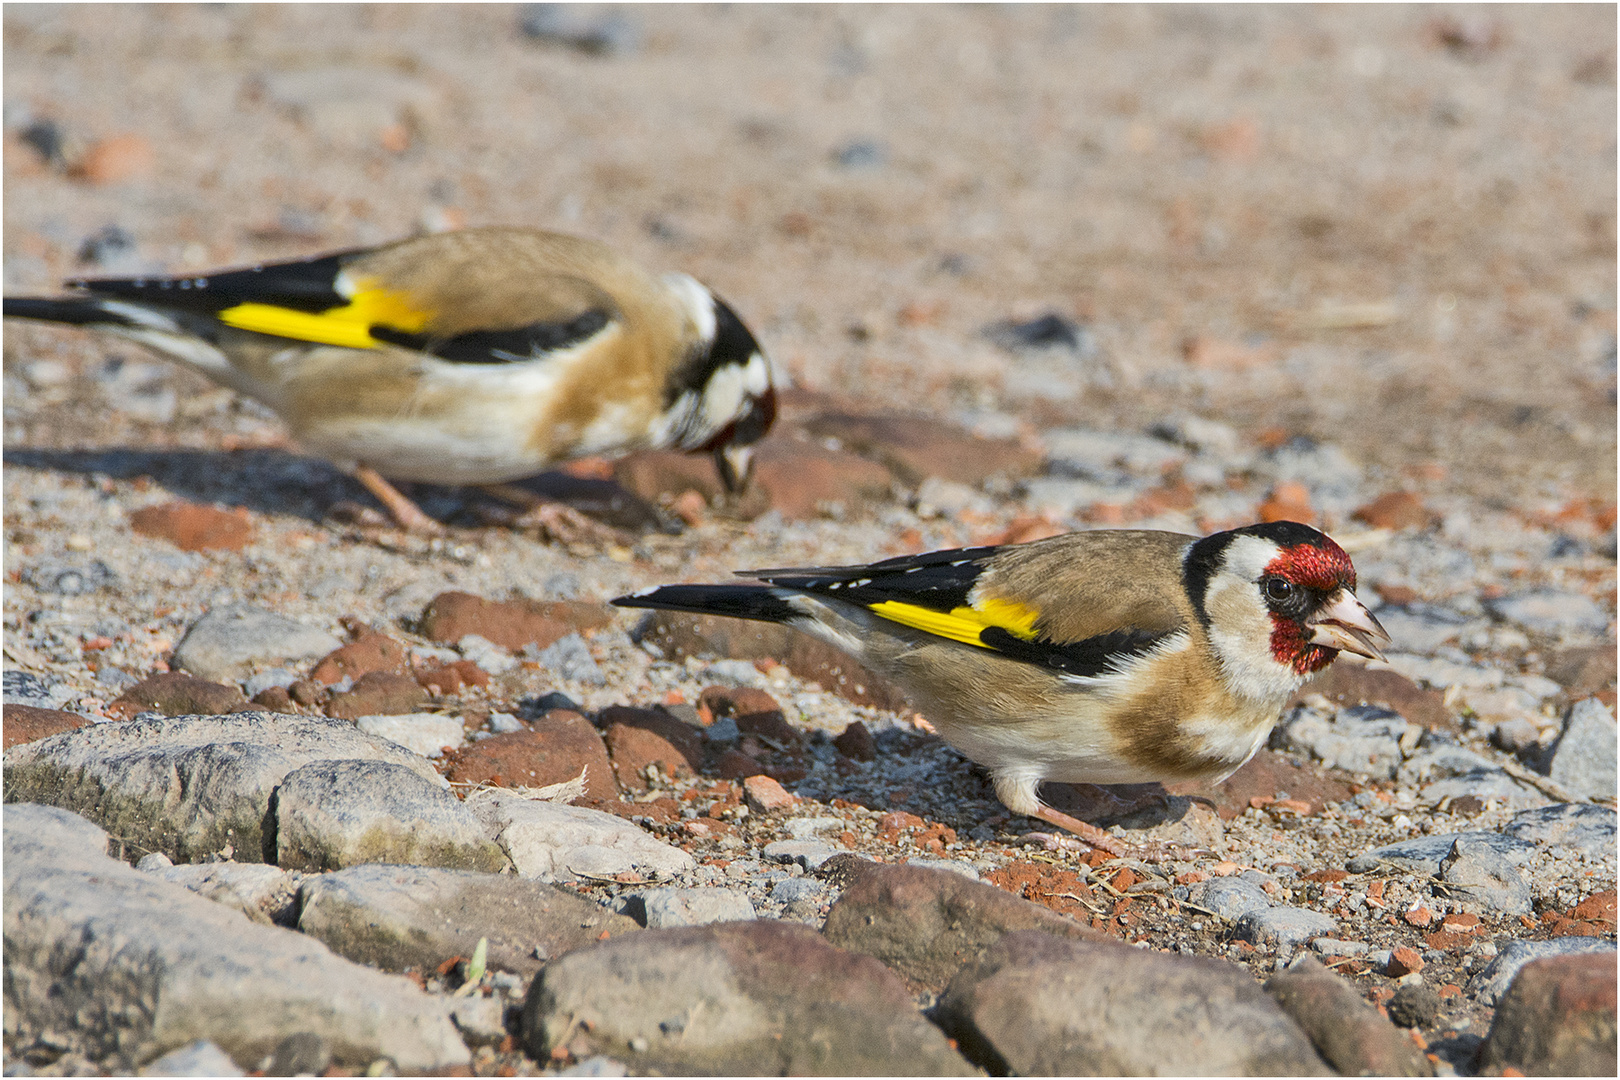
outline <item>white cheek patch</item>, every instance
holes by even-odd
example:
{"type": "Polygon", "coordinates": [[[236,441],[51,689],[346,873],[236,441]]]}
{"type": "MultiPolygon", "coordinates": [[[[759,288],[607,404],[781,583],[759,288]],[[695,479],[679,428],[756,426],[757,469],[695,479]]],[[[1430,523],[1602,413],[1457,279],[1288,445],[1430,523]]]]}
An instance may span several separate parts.
{"type": "Polygon", "coordinates": [[[675,273],[667,275],[661,280],[680,303],[696,327],[700,339],[706,343],[712,342],[716,334],[717,326],[713,296],[705,286],[686,274],[675,273]]]}
{"type": "Polygon", "coordinates": [[[1205,598],[1206,610],[1210,618],[1209,634],[1211,645],[1222,666],[1228,686],[1238,696],[1257,702],[1282,701],[1304,682],[1304,677],[1273,657],[1271,645],[1272,619],[1254,584],[1235,575],[1223,573],[1213,582],[1205,598]]]}

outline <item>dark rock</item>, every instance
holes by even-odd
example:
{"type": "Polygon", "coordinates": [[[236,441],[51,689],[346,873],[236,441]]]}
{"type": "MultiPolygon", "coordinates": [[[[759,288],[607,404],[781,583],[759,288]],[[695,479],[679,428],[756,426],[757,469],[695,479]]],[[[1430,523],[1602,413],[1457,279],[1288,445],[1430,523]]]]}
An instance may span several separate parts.
{"type": "Polygon", "coordinates": [[[938,1007],[937,1020],[970,1059],[997,1075],[1329,1075],[1305,1035],[1255,982],[1245,968],[1220,960],[1171,956],[1111,943],[1063,939],[1035,931],[1018,931],[992,945],[981,962],[964,967],[951,982],[938,1007]]]}
{"type": "Polygon", "coordinates": [[[1390,1019],[1394,1024],[1408,1028],[1427,1027],[1435,1022],[1441,1007],[1441,999],[1435,990],[1425,984],[1407,984],[1397,988],[1394,996],[1386,1005],[1390,1019]]]}
{"type": "Polygon", "coordinates": [[[585,772],[585,796],[600,799],[616,799],[620,793],[614,778],[608,751],[598,731],[580,714],[570,710],[553,709],[530,723],[529,729],[493,736],[447,754],[445,775],[456,784],[487,784],[500,787],[543,787],[571,780],[585,772]]]}
{"type": "Polygon", "coordinates": [[[977,961],[1001,936],[1016,930],[1040,930],[1062,937],[1107,941],[1102,934],[1031,901],[951,872],[906,865],[871,864],[861,864],[856,877],[829,910],[823,932],[834,945],[877,958],[918,988],[940,991],[963,964],[977,961]]]}
{"type": "Polygon", "coordinates": [[[349,691],[331,694],[325,706],[328,716],[352,720],[364,716],[386,715],[393,716],[412,713],[428,699],[428,693],[411,676],[392,671],[371,671],[359,677],[349,691]]]}
{"type": "Polygon", "coordinates": [[[322,1076],[332,1061],[332,1047],[329,1040],[316,1032],[302,1031],[290,1034],[277,1043],[265,1072],[269,1076],[322,1076]]]}
{"type": "Polygon", "coordinates": [[[533,982],[523,1010],[522,1032],[526,1049],[539,1062],[564,1052],[578,1059],[610,1053],[626,1060],[632,1071],[716,1075],[969,1075],[973,1070],[917,1011],[904,984],[874,959],[836,949],[809,927],[786,922],[757,921],[644,932],[579,949],[551,961],[533,982]]]}
{"type": "Polygon", "coordinates": [[[156,711],[168,716],[206,715],[226,714],[245,708],[248,703],[238,687],[210,682],[177,672],[166,672],[153,675],[127,689],[109,705],[109,713],[132,715],[140,711],[156,711]]]}
{"type": "Polygon", "coordinates": [[[1307,1035],[1320,1055],[1343,1075],[1430,1076],[1434,1071],[1416,1046],[1378,1013],[1357,988],[1308,956],[1266,981],[1264,989],[1307,1035]]]}
{"type": "Polygon", "coordinates": [[[1499,1001],[1480,1060],[1483,1072],[1498,1073],[1511,1067],[1526,1075],[1611,1076],[1616,1074],[1616,959],[1612,952],[1549,958],[1527,963],[1499,1001]]]}
{"type": "Polygon", "coordinates": [[[869,762],[875,760],[877,756],[876,745],[869,731],[861,721],[857,720],[847,725],[844,731],[832,741],[837,751],[854,760],[869,762]]]}
{"type": "Polygon", "coordinates": [[[550,958],[599,940],[604,932],[615,938],[640,929],[632,919],[607,912],[590,900],[554,886],[513,876],[424,867],[372,864],[307,878],[301,887],[298,929],[350,959],[390,971],[413,969],[426,974],[452,956],[471,956],[480,938],[487,938],[487,966],[530,976],[550,958]]]}
{"type": "Polygon", "coordinates": [[[1048,313],[1027,321],[1008,320],[992,324],[984,329],[985,336],[998,345],[1011,351],[1054,348],[1061,347],[1078,353],[1083,350],[1084,339],[1089,335],[1085,328],[1057,313],[1048,313]]]}

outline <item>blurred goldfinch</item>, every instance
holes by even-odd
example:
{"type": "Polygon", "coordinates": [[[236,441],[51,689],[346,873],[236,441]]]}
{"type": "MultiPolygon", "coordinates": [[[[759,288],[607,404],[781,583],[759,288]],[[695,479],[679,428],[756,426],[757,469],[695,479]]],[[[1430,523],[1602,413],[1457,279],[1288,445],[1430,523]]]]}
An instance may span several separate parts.
{"type": "Polygon", "coordinates": [[[724,302],[684,273],[653,277],[597,242],[533,229],[483,228],[418,237],[383,246],[199,276],[71,281],[81,295],[4,300],[4,315],[97,329],[141,343],[265,404],[281,416],[302,446],[353,469],[404,526],[435,532],[434,523],[383,478],[449,484],[495,484],[530,475],[569,459],[655,448],[712,453],[725,488],[738,491],[747,481],[751,448],[774,420],[776,404],[769,363],[754,337],[724,302]]]}
{"type": "Polygon", "coordinates": [[[1389,636],[1354,594],[1356,575],[1348,555],[1328,537],[1303,524],[1276,521],[1197,538],[1167,532],[1127,530],[1079,532],[1023,544],[953,550],[896,558],[864,566],[748,571],[765,584],[668,585],[613,600],[619,606],[697,612],[787,624],[831,643],[902,687],[950,744],[990,770],[999,799],[1016,813],[1044,819],[1115,855],[1126,851],[1115,837],[1041,803],[1036,790],[1044,780],[1105,784],[1195,779],[1214,782],[1237,770],[1263,745],[1290,695],[1344,650],[1375,659],[1389,636]]]}

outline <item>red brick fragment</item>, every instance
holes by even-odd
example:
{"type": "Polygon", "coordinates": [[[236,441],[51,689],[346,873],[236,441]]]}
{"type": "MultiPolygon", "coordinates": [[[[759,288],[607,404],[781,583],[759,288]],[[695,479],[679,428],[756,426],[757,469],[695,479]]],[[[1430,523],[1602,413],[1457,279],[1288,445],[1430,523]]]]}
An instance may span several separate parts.
{"type": "Polygon", "coordinates": [[[1388,974],[1393,978],[1398,978],[1410,973],[1421,972],[1426,965],[1421,955],[1416,950],[1409,946],[1401,946],[1392,950],[1391,957],[1386,969],[1388,974]]]}
{"type": "Polygon", "coordinates": [[[750,809],[756,812],[766,813],[791,807],[797,800],[775,780],[766,775],[756,775],[745,778],[743,782],[745,794],[750,809]]]}
{"type": "Polygon", "coordinates": [[[215,507],[176,500],[134,511],[130,516],[131,528],[138,534],[167,541],[183,551],[218,550],[239,551],[254,540],[255,529],[248,511],[240,507],[227,510],[215,507]]]}

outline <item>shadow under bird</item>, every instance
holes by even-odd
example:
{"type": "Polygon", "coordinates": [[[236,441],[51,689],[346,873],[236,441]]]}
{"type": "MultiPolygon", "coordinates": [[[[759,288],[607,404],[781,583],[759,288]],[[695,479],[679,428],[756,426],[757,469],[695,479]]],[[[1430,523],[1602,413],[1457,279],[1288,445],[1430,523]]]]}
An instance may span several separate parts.
{"type": "Polygon", "coordinates": [[[1264,743],[1291,694],[1344,651],[1379,660],[1389,635],[1355,595],[1356,576],[1350,558],[1333,540],[1304,524],[1275,521],[1197,538],[1163,531],[1105,530],[1074,533],[1024,544],[939,551],[855,566],[742,571],[760,584],[667,584],[613,600],[617,606],[691,612],[786,624],[840,648],[905,690],[946,741],[990,772],[999,799],[1012,811],[1049,822],[1114,855],[1134,853],[1114,836],[1042,803],[1037,790],[1042,781],[1106,784],[1223,779],[1249,760],[1264,743]]]}
{"type": "Polygon", "coordinates": [[[350,468],[404,527],[433,533],[440,527],[392,486],[388,479],[447,484],[502,484],[579,457],[658,449],[711,453],[727,491],[741,490],[749,478],[751,447],[770,428],[777,410],[770,365],[761,347],[730,306],[684,273],[655,277],[595,241],[532,229],[491,227],[428,235],[377,247],[202,275],[69,281],[77,294],[46,298],[5,298],[4,315],[100,330],[142,344],[266,405],[278,414],[304,448],[350,468]]]}

